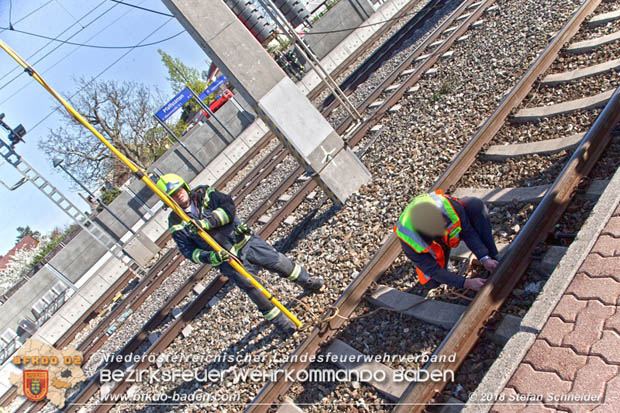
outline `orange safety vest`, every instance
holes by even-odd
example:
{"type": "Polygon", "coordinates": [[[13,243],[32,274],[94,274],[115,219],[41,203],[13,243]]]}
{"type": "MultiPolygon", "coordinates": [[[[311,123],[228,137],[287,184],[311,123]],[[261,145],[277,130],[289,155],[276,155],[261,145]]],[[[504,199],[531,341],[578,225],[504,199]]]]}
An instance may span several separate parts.
{"type": "MultiPolygon", "coordinates": [[[[409,221],[409,209],[421,201],[428,201],[429,197],[439,208],[446,219],[450,224],[448,228],[444,231],[443,240],[448,247],[455,248],[460,242],[459,234],[462,229],[461,225],[460,218],[453,207],[449,198],[444,195],[443,191],[438,190],[433,193],[419,195],[405,208],[394,228],[394,232],[399,238],[413,249],[417,253],[430,253],[435,259],[442,269],[445,267],[445,255],[443,249],[439,243],[433,240],[431,243],[426,242],[409,221]]],[[[427,276],[416,266],[417,275],[421,284],[426,284],[431,278],[427,276]]],[[[453,200],[458,201],[455,197],[453,200]]]]}

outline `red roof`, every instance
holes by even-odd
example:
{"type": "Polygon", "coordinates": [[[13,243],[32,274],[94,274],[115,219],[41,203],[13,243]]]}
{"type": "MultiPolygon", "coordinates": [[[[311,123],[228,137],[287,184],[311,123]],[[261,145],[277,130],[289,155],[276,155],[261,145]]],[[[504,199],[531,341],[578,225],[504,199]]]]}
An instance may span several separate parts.
{"type": "Polygon", "coordinates": [[[10,261],[11,257],[19,250],[24,248],[31,249],[37,246],[39,242],[35,239],[30,236],[31,235],[27,235],[19,241],[5,256],[0,257],[0,271],[4,270],[10,261]]]}

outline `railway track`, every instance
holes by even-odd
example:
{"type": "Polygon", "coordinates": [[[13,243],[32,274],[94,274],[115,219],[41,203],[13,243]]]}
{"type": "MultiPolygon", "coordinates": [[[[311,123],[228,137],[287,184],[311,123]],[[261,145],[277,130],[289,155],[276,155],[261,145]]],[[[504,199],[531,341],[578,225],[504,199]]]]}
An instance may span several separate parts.
{"type": "MultiPolygon", "coordinates": [[[[153,291],[158,288],[168,275],[174,271],[183,258],[173,250],[167,252],[155,265],[144,280],[125,297],[116,303],[112,299],[131,281],[131,273],[126,273],[118,284],[118,288],[108,291],[79,322],[60,339],[56,346],[62,347],[71,343],[83,328],[106,307],[113,307],[98,325],[78,346],[78,350],[84,351],[86,361],[100,349],[119,324],[116,320],[125,318],[144,302],[153,291]]],[[[277,166],[287,155],[282,146],[278,144],[272,152],[263,158],[244,180],[238,183],[231,192],[236,202],[242,202],[277,166]]],[[[180,302],[182,298],[203,279],[209,269],[205,268],[195,273],[177,292],[149,321],[142,332],[135,337],[144,338],[144,332],[156,328],[169,314],[171,309],[180,302]]],[[[214,185],[220,188],[225,186],[245,165],[271,142],[273,135],[269,133],[224,174],[214,185]]],[[[296,169],[277,189],[266,201],[249,216],[248,223],[255,223],[266,209],[274,205],[281,196],[301,176],[301,169],[296,169]]],[[[271,233],[296,206],[303,201],[303,197],[297,196],[269,221],[265,233],[271,233]]],[[[214,295],[226,284],[225,276],[213,281],[208,287],[217,286],[209,290],[214,295]]],[[[396,15],[395,19],[404,18],[416,6],[417,2],[411,2],[396,15]]],[[[10,391],[0,401],[4,407],[13,401],[16,392],[10,391]]],[[[349,56],[345,63],[355,61],[365,50],[359,50],[349,56]]],[[[165,234],[157,242],[161,247],[171,240],[169,234],[165,234]]],[[[377,39],[390,29],[386,27],[373,35],[372,39],[377,39]]],[[[347,69],[347,65],[343,64],[333,72],[337,76],[347,69]]],[[[125,349],[133,351],[136,342],[142,343],[143,340],[131,341],[125,349]]],[[[322,92],[323,87],[317,87],[308,97],[316,96],[322,92]]],[[[31,407],[31,403],[25,403],[18,411],[23,411],[31,407]]],[[[315,186],[309,185],[302,194],[307,195],[315,186]]]]}
{"type": "MultiPolygon", "coordinates": [[[[563,164],[563,169],[552,184],[543,190],[544,196],[532,201],[539,204],[514,239],[489,283],[477,296],[433,353],[438,361],[426,363],[424,370],[434,372],[456,371],[477,342],[492,318],[496,315],[529,265],[531,260],[522,258],[531,256],[535,247],[550,234],[575,195],[581,181],[593,169],[604,150],[617,134],[620,117],[620,96],[615,87],[609,90],[594,90],[591,99],[561,104],[522,109],[509,116],[520,105],[529,106],[534,99],[533,86],[557,84],[559,78],[574,79],[574,73],[552,74],[538,84],[534,83],[556,60],[563,45],[571,40],[586,17],[594,11],[600,1],[586,2],[558,34],[476,134],[431,188],[447,190],[456,186],[480,157],[483,146],[495,138],[501,128],[508,128],[502,136],[515,135],[513,124],[528,121],[540,122],[553,116],[578,111],[583,116],[596,119],[587,133],[580,135],[577,150],[574,136],[566,136],[564,146],[554,148],[552,152],[575,150],[563,164]],[[605,105],[605,110],[597,117],[597,109],[605,105]],[[592,113],[582,114],[589,109],[592,113]]],[[[362,363],[341,362],[348,356],[364,356],[360,351],[335,338],[349,322],[348,318],[355,314],[364,296],[370,295],[373,301],[393,310],[401,308],[383,296],[388,289],[373,290],[373,285],[393,264],[400,252],[400,246],[396,236],[390,235],[370,261],[334,304],[333,308],[324,315],[322,324],[313,330],[291,355],[289,359],[310,360],[320,351],[337,356],[340,368],[351,370],[361,369],[362,363]]],[[[397,411],[422,411],[442,389],[446,382],[429,380],[407,386],[370,380],[387,398],[398,403],[397,411]]],[[[283,379],[267,383],[245,411],[267,411],[270,407],[280,405],[293,384],[288,380],[283,379]]],[[[310,361],[291,361],[279,368],[295,377],[310,367],[310,361]]],[[[390,367],[376,363],[370,368],[388,376],[395,374],[390,367]]],[[[582,43],[568,45],[563,53],[583,52],[582,43]]],[[[527,153],[530,157],[549,152],[549,147],[545,152],[533,145],[527,153]]],[[[407,351],[413,356],[422,350],[413,348],[407,351]]],[[[589,72],[600,74],[597,69],[590,68],[589,72]]],[[[553,69],[561,72],[557,63],[553,69]]],[[[497,192],[496,188],[489,188],[489,192],[497,192]]],[[[466,195],[468,191],[461,191],[461,196],[466,195]]],[[[552,90],[549,96],[556,96],[552,90]]]]}
{"type": "MultiPolygon", "coordinates": [[[[287,214],[296,208],[295,204],[299,205],[308,193],[312,192],[314,188],[314,181],[308,181],[302,184],[293,197],[294,201],[292,200],[287,203],[287,213],[275,214],[262,230],[266,234],[274,231],[287,214]]],[[[270,204],[267,206],[262,206],[256,210],[251,216],[250,222],[254,222],[258,220],[263,213],[273,206],[287,189],[291,185],[296,181],[301,174],[301,170],[296,171],[299,175],[292,174],[282,182],[281,188],[269,198],[265,204],[270,204]]],[[[192,306],[188,307],[181,319],[189,318],[192,311],[197,312],[201,310],[206,302],[215,295],[224,284],[222,283],[219,287],[212,283],[204,289],[199,297],[192,306]]],[[[393,97],[386,98],[383,106],[379,106],[375,113],[377,116],[386,113],[411,86],[415,80],[414,79],[409,85],[408,81],[401,83],[400,90],[403,93],[398,97],[398,92],[394,92],[393,97]]],[[[380,121],[375,118],[360,128],[358,132],[355,136],[359,136],[358,140],[353,139],[350,143],[353,146],[361,141],[368,130],[380,121]]],[[[427,66],[422,65],[418,73],[418,80],[439,58],[439,54],[436,56],[432,55],[428,61],[427,66]]],[[[178,332],[184,328],[183,324],[175,324],[175,327],[170,329],[171,335],[176,336],[178,332]]],[[[152,348],[158,351],[166,347],[165,341],[157,342],[152,348]]],[[[136,346],[144,342],[144,333],[140,333],[143,339],[140,343],[134,341],[133,345],[136,346]]],[[[470,19],[465,19],[471,24],[475,22],[477,16],[470,19]]],[[[376,96],[372,99],[368,99],[368,106],[376,100],[376,96]]],[[[444,49],[440,45],[438,53],[443,53],[444,49]]],[[[165,311],[164,311],[157,317],[165,317],[165,311]]],[[[454,36],[453,41],[459,37],[454,36]]],[[[411,69],[403,69],[404,72],[411,69]]],[[[273,156],[277,155],[274,151],[273,156]]],[[[225,281],[220,278],[219,281],[225,281]]],[[[135,350],[136,347],[130,350],[135,350]]],[[[422,53],[421,51],[418,58],[422,53]]]]}
{"type": "MultiPolygon", "coordinates": [[[[284,157],[284,153],[276,146],[254,170],[245,181],[237,185],[232,192],[237,202],[254,189],[284,157]]],[[[263,236],[271,234],[288,214],[294,211],[297,207],[316,186],[315,182],[309,180],[304,184],[276,215],[266,223],[261,232],[263,236]]],[[[285,179],[284,179],[275,192],[258,208],[251,214],[247,221],[252,224],[259,219],[261,214],[271,207],[294,182],[298,180],[303,171],[298,168],[285,179]]],[[[200,295],[195,301],[196,305],[189,306],[187,311],[198,311],[204,307],[205,300],[211,299],[226,282],[221,282],[224,277],[219,277],[204,290],[206,295],[200,295]]],[[[149,334],[147,328],[134,337],[124,349],[120,351],[120,355],[134,350],[144,342],[145,336],[149,334]]],[[[360,130],[349,144],[354,145],[361,140],[368,128],[360,130]]],[[[169,309],[167,304],[164,309],[156,314],[153,318],[161,321],[161,315],[166,313],[169,309]]],[[[176,323],[168,330],[178,333],[180,327],[176,323]]],[[[149,321],[146,325],[152,328],[158,323],[149,321]]],[[[87,395],[92,392],[90,388],[80,394],[87,395]]],[[[161,348],[162,344],[158,342],[153,348],[161,348]]],[[[84,396],[79,395],[77,401],[81,401],[84,396]]],[[[183,321],[189,317],[184,312],[183,321]]],[[[339,130],[344,130],[344,126],[340,126],[339,130]]],[[[163,335],[162,342],[167,338],[163,335]]],[[[177,335],[173,334],[172,339],[177,335]]]]}

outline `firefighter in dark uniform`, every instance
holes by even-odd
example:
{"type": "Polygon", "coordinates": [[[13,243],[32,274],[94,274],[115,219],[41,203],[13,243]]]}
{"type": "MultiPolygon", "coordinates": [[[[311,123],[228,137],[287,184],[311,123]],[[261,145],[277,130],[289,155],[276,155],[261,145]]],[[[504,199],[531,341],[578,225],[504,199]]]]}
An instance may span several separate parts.
{"type": "Polygon", "coordinates": [[[219,267],[220,271],[246,292],[268,321],[274,324],[279,334],[287,338],[295,329],[294,324],[244,277],[237,272],[228,262],[231,253],[239,258],[246,270],[256,275],[261,268],[269,270],[300,285],[308,292],[317,292],[321,290],[324,283],[321,278],[311,278],[305,269],[280,253],[258,236],[254,235],[248,226],[236,217],[234,201],[229,195],[222,193],[207,185],[199,186],[191,190],[185,181],[177,174],[165,174],[158,180],[157,186],[174,200],[189,216],[197,221],[201,226],[224,250],[216,252],[198,235],[192,224],[185,222],[173,211],[169,216],[169,229],[181,253],[187,258],[198,264],[209,264],[214,267],[219,267]]]}
{"type": "Polygon", "coordinates": [[[460,199],[447,196],[441,190],[417,196],[405,209],[394,228],[395,233],[401,241],[402,248],[407,257],[415,264],[419,282],[432,288],[445,284],[460,288],[468,288],[477,291],[485,285],[487,279],[479,278],[465,278],[446,270],[450,254],[450,249],[456,247],[462,239],[483,265],[486,270],[493,272],[497,266],[498,251],[492,236],[489,216],[485,205],[480,199],[471,197],[460,199]]]}

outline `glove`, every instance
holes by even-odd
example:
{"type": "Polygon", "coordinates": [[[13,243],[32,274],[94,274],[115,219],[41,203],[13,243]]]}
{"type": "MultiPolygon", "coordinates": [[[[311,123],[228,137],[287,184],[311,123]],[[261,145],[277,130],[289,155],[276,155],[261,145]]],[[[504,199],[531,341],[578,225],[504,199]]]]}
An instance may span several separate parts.
{"type": "Polygon", "coordinates": [[[246,223],[242,223],[238,225],[237,226],[234,232],[235,235],[241,235],[252,234],[252,231],[246,223]]]}
{"type": "MultiPolygon", "coordinates": [[[[211,229],[211,228],[209,224],[206,220],[197,220],[196,222],[201,226],[199,227],[205,231],[207,231],[211,229]]],[[[189,230],[193,233],[197,233],[198,232],[198,228],[194,223],[192,220],[188,225],[189,230]]]]}
{"type": "Polygon", "coordinates": [[[207,262],[208,262],[214,267],[216,267],[229,260],[231,256],[227,251],[223,250],[222,250],[218,252],[208,252],[207,262]]]}

